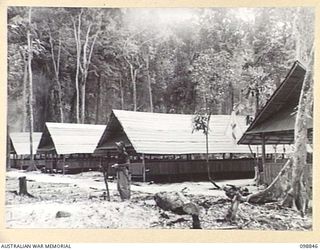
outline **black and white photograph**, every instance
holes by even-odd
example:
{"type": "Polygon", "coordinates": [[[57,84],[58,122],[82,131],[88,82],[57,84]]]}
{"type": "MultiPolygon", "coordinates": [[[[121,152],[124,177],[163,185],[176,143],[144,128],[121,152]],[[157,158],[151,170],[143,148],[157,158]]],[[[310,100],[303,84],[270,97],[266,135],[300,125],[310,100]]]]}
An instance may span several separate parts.
{"type": "Polygon", "coordinates": [[[315,7],[270,7],[140,8],[7,6],[7,116],[5,190],[5,229],[191,229],[204,230],[313,231],[313,132],[315,7]]]}

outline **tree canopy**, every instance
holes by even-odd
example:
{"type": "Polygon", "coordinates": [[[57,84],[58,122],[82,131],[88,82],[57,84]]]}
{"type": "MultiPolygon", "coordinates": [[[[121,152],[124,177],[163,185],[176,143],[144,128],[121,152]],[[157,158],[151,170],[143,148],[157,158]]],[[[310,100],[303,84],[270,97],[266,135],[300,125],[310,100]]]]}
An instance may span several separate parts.
{"type": "Polygon", "coordinates": [[[32,24],[28,25],[28,7],[8,7],[8,123],[11,131],[22,131],[27,129],[28,125],[25,121],[26,105],[25,66],[27,46],[27,29],[31,32],[33,57],[32,59],[34,104],[34,131],[42,131],[46,121],[57,122],[75,122],[99,124],[105,124],[112,108],[130,110],[173,113],[195,113],[205,106],[209,106],[212,114],[230,114],[234,107],[242,114],[253,115],[266,101],[281,81],[297,56],[297,51],[307,54],[313,40],[314,12],[312,8],[245,8],[133,9],[87,8],[32,8],[32,24]]]}

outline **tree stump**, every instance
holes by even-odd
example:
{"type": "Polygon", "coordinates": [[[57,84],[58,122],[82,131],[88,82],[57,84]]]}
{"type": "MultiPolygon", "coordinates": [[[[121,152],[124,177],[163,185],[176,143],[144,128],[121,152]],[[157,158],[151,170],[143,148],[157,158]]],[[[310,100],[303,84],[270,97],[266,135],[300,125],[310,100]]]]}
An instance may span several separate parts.
{"type": "Polygon", "coordinates": [[[28,193],[27,188],[27,181],[25,176],[21,177],[19,177],[19,195],[27,195],[25,196],[31,197],[33,198],[34,196],[28,193]]]}
{"type": "Polygon", "coordinates": [[[27,189],[27,185],[26,178],[24,175],[23,177],[19,177],[19,195],[26,195],[28,194],[27,189]]]}
{"type": "Polygon", "coordinates": [[[240,196],[241,196],[238,191],[234,196],[232,200],[230,208],[229,208],[226,216],[226,220],[229,221],[235,221],[240,201],[240,196]]]}

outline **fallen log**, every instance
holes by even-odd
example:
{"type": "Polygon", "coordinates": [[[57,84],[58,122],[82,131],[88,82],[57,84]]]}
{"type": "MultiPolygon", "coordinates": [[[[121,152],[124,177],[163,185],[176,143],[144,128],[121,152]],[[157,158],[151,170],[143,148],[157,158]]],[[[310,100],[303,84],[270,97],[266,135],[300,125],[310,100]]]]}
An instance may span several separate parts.
{"type": "Polygon", "coordinates": [[[180,215],[187,214],[195,214],[199,215],[199,209],[197,205],[193,203],[182,194],[183,193],[177,192],[159,192],[154,195],[154,198],[157,205],[164,210],[173,212],[180,215]]]}
{"type": "Polygon", "coordinates": [[[193,220],[193,224],[192,228],[195,229],[201,229],[201,227],[199,217],[199,207],[184,196],[182,193],[178,192],[159,192],[154,195],[154,198],[157,205],[164,210],[169,211],[171,211],[179,215],[183,215],[186,214],[191,215],[193,220]]]}

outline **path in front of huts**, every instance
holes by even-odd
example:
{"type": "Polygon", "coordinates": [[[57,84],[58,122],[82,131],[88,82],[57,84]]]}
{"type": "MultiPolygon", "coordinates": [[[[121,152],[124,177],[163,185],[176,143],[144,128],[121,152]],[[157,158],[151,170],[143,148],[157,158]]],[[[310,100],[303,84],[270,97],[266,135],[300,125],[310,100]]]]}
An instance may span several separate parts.
{"type": "MultiPolygon", "coordinates": [[[[167,191],[181,191],[190,199],[200,205],[200,218],[202,222],[202,227],[206,229],[217,229],[231,225],[220,220],[224,217],[230,204],[223,191],[213,189],[212,183],[206,182],[190,182],[161,184],[133,182],[131,186],[132,192],[131,201],[121,202],[116,187],[116,181],[109,181],[109,187],[112,201],[106,201],[102,195],[105,189],[102,172],[87,172],[74,175],[48,174],[37,172],[26,172],[18,170],[11,170],[6,173],[6,227],[11,228],[190,228],[193,223],[189,215],[176,215],[170,212],[159,210],[154,201],[153,196],[156,192],[167,191]],[[18,178],[26,175],[28,182],[28,192],[36,198],[22,197],[11,192],[19,188],[18,178]],[[68,212],[72,216],[60,218],[55,218],[58,211],[68,212]]],[[[246,229],[292,229],[303,230],[310,229],[311,221],[311,215],[301,219],[294,210],[281,210],[275,208],[245,204],[241,204],[239,211],[239,223],[246,229]],[[257,219],[250,218],[256,213],[257,219]]],[[[247,186],[252,193],[256,190],[252,180],[244,179],[240,180],[217,181],[220,186],[228,184],[247,186]]]]}

